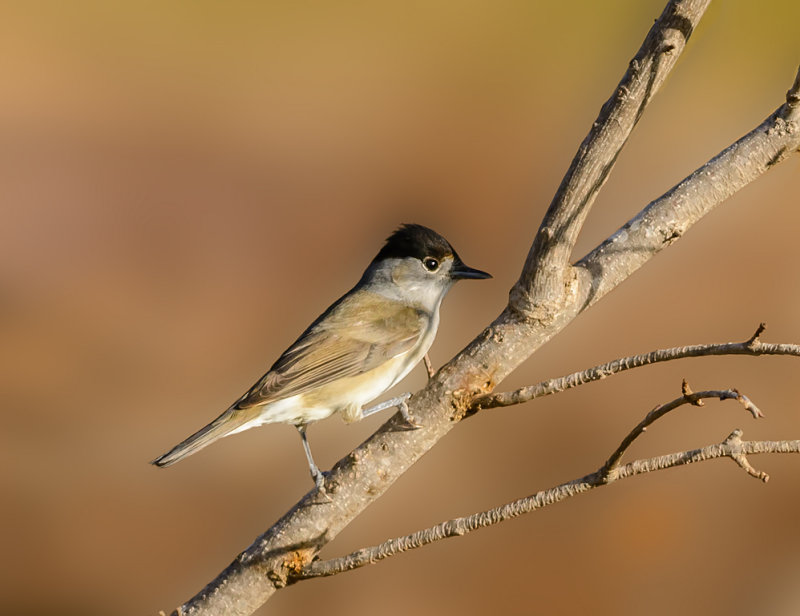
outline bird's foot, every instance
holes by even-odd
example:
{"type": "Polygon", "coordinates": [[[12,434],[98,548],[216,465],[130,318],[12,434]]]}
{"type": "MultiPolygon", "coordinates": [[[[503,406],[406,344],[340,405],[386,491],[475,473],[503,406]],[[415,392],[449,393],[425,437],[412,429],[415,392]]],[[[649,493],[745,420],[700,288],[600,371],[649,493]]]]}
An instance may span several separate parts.
{"type": "Polygon", "coordinates": [[[398,408],[401,414],[408,425],[413,428],[418,428],[422,426],[416,422],[411,418],[407,404],[407,400],[411,397],[412,393],[406,393],[366,409],[362,409],[362,419],[370,415],[383,410],[394,407],[398,408]]]}
{"type": "MultiPolygon", "coordinates": [[[[414,429],[418,429],[422,427],[422,424],[418,423],[411,417],[408,406],[407,401],[406,403],[407,398],[398,403],[398,407],[402,416],[405,421],[410,427],[414,429]]],[[[407,396],[410,397],[410,394],[407,396]]]]}
{"type": "Polygon", "coordinates": [[[311,474],[312,478],[315,483],[318,494],[327,502],[333,502],[327,491],[325,486],[326,474],[325,472],[321,471],[317,468],[313,468],[311,474]]]}

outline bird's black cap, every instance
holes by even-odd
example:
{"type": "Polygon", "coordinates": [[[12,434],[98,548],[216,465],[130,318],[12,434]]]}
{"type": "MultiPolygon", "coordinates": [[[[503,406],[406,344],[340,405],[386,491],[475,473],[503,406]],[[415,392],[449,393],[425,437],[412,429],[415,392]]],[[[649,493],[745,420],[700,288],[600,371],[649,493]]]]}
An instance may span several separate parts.
{"type": "Polygon", "coordinates": [[[385,244],[374,259],[373,263],[392,258],[402,259],[410,257],[422,260],[429,256],[440,261],[447,257],[453,257],[454,265],[452,272],[453,278],[491,278],[489,274],[466,266],[451,245],[442,235],[427,227],[417,224],[410,223],[402,225],[391,235],[387,239],[385,244]]]}
{"type": "Polygon", "coordinates": [[[393,233],[387,239],[385,244],[374,259],[376,261],[393,258],[405,258],[409,257],[421,259],[429,256],[440,260],[447,256],[457,256],[452,247],[446,239],[435,231],[422,225],[416,224],[403,224],[393,233]]]}

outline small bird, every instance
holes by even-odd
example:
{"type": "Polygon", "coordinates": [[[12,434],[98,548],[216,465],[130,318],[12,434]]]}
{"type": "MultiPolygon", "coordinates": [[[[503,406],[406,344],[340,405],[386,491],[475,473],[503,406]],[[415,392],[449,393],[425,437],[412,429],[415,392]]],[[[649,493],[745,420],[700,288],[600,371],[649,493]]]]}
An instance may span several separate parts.
{"type": "Polygon", "coordinates": [[[277,360],[266,374],[219,417],[151,463],[160,467],[168,466],[226,436],[268,423],[288,423],[294,425],[300,434],[312,477],[319,489],[324,490],[325,477],[314,462],[306,435],[307,425],[339,412],[348,423],[387,408],[398,407],[406,421],[413,425],[406,403],[411,394],[405,394],[369,408],[363,407],[401,380],[426,356],[438,329],[440,303],[457,279],[491,279],[491,274],[466,266],[446,239],[431,229],[417,224],[403,224],[391,235],[353,288],[329,307],[277,360]]]}

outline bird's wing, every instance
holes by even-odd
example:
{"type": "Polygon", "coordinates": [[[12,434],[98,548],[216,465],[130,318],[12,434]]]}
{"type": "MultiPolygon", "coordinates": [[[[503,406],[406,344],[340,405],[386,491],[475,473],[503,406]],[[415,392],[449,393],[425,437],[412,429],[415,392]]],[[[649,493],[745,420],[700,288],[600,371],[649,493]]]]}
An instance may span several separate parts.
{"type": "Polygon", "coordinates": [[[361,291],[355,299],[348,294],[332,306],[283,354],[266,374],[233,406],[237,409],[246,409],[307,392],[338,379],[356,376],[374,369],[390,359],[413,348],[424,331],[428,317],[425,313],[396,302],[390,302],[370,292],[361,291]]]}

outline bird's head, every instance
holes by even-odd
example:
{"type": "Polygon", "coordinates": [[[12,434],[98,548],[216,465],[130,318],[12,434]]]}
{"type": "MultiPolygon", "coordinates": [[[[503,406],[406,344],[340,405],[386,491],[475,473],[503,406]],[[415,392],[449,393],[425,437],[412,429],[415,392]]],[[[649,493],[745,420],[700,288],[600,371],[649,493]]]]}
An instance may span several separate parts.
{"type": "Polygon", "coordinates": [[[437,307],[444,295],[455,282],[461,279],[482,279],[491,278],[490,274],[467,266],[445,238],[431,229],[418,224],[403,224],[389,237],[365,273],[365,278],[376,291],[393,295],[409,304],[432,310],[437,307]]]}

